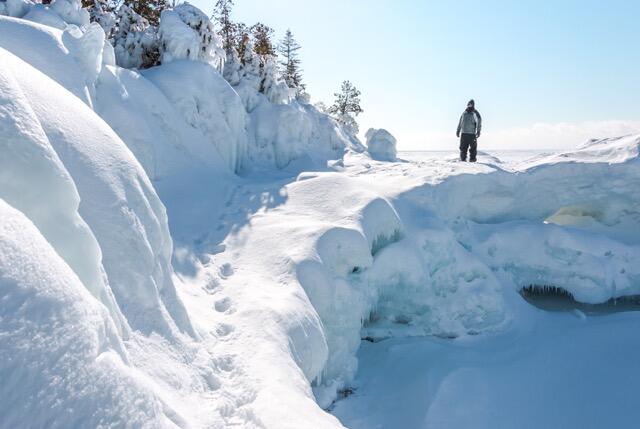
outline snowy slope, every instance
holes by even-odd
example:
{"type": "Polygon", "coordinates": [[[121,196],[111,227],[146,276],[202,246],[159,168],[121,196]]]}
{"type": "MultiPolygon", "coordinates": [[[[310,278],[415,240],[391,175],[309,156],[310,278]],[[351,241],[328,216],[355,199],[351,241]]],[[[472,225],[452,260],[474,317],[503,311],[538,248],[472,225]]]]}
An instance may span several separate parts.
{"type": "Polygon", "coordinates": [[[163,411],[163,404],[139,375],[127,365],[127,354],[109,313],[88,292],[77,276],[59,256],[29,219],[0,199],[0,298],[3,303],[0,313],[0,372],[3,382],[0,386],[0,414],[4,427],[50,427],[107,426],[168,427],[172,424],[163,411]]]}

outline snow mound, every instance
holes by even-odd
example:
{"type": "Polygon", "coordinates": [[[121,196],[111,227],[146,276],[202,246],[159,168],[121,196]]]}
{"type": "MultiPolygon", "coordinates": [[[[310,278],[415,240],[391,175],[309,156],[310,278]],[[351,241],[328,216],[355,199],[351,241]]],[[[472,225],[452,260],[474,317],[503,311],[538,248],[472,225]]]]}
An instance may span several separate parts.
{"type": "Polygon", "coordinates": [[[0,3],[0,15],[4,15],[6,16],[20,18],[27,14],[31,8],[34,4],[34,2],[27,0],[6,0],[0,3]]]}
{"type": "Polygon", "coordinates": [[[395,161],[397,156],[396,147],[396,139],[386,129],[376,129],[370,128],[365,134],[367,150],[373,159],[384,161],[395,161]]]}
{"type": "Polygon", "coordinates": [[[0,297],[3,304],[0,309],[0,376],[3,381],[0,386],[0,414],[6,427],[20,427],[137,426],[165,427],[179,422],[170,422],[163,412],[170,414],[170,408],[159,400],[127,364],[128,359],[122,343],[107,311],[86,290],[78,278],[31,222],[21,213],[0,199],[0,297]]]}
{"type": "MultiPolygon", "coordinates": [[[[154,83],[162,92],[188,125],[201,133],[209,144],[214,146],[231,171],[239,171],[245,161],[246,143],[245,127],[247,118],[242,103],[233,89],[211,65],[182,60],[173,62],[147,70],[143,73],[144,77],[154,83]]],[[[198,153],[194,152],[192,158],[197,158],[198,153]]]]}
{"type": "Polygon", "coordinates": [[[91,25],[85,34],[74,27],[64,31],[44,25],[23,20],[19,20],[0,16],[0,46],[23,60],[61,85],[88,105],[92,106],[91,97],[94,90],[93,85],[102,63],[102,54],[104,46],[104,33],[98,25],[91,25]]]}
{"type": "Polygon", "coordinates": [[[537,165],[548,164],[573,162],[588,163],[603,163],[616,164],[623,163],[640,157],[640,136],[636,135],[628,135],[614,138],[594,139],[590,140],[574,150],[561,152],[536,159],[523,165],[524,168],[530,168],[537,165]]]}
{"type": "Polygon", "coordinates": [[[78,213],[80,197],[73,181],[51,144],[28,100],[8,67],[11,55],[0,48],[0,57],[3,61],[0,65],[0,146],[3,156],[0,160],[0,197],[27,215],[70,267],[74,270],[87,289],[107,307],[122,334],[127,332],[127,326],[114,299],[101,263],[102,257],[101,250],[91,230],[78,213]]]}
{"type": "Polygon", "coordinates": [[[1,51],[0,56],[5,67],[3,75],[5,80],[12,83],[12,92],[22,93],[25,104],[21,109],[31,111],[46,138],[73,180],[80,197],[79,212],[97,239],[102,251],[102,260],[109,282],[120,308],[133,328],[145,332],[156,330],[170,335],[176,328],[194,334],[185,310],[177,297],[171,277],[172,271],[170,263],[172,247],[165,210],[139,163],[114,132],[90,109],[77,98],[43,74],[8,52],[1,51]]]}
{"type": "Polygon", "coordinates": [[[89,25],[89,12],[85,9],[83,9],[82,4],[80,0],[54,0],[51,4],[50,9],[58,14],[66,23],[76,25],[80,27],[85,27],[89,25]]]}
{"type": "Polygon", "coordinates": [[[248,161],[249,165],[271,168],[284,168],[293,161],[306,161],[305,168],[316,168],[325,166],[328,159],[341,159],[345,151],[350,150],[362,151],[360,143],[347,135],[335,121],[325,114],[317,110],[314,106],[293,101],[288,104],[271,104],[260,94],[255,94],[261,101],[249,113],[248,136],[249,134],[248,161]]]}

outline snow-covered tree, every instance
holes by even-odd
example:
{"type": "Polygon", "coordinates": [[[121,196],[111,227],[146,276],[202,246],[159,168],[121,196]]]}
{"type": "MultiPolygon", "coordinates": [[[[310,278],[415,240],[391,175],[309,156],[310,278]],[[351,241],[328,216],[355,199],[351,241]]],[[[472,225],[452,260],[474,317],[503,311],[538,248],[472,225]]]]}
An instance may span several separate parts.
{"type": "Polygon", "coordinates": [[[236,24],[233,23],[231,19],[231,13],[233,5],[234,5],[233,0],[217,0],[214,9],[213,17],[215,21],[219,26],[219,33],[221,37],[223,47],[227,55],[231,54],[235,46],[236,38],[236,24]]]}
{"type": "Polygon", "coordinates": [[[156,28],[150,25],[148,21],[126,4],[122,4],[117,11],[116,16],[117,28],[114,33],[112,42],[113,42],[117,64],[125,68],[147,68],[158,64],[160,56],[156,28]]]}
{"type": "Polygon", "coordinates": [[[282,76],[287,85],[295,91],[296,95],[302,97],[305,93],[305,86],[302,82],[302,71],[300,67],[300,60],[298,57],[298,52],[301,48],[301,47],[294,38],[292,33],[288,28],[284,37],[278,46],[278,51],[281,57],[281,59],[279,63],[282,68],[282,76]]]}
{"type": "Polygon", "coordinates": [[[162,11],[170,7],[168,0],[125,0],[124,3],[130,7],[139,15],[148,21],[151,26],[157,26],[159,23],[162,11]]]}
{"type": "Polygon", "coordinates": [[[227,81],[230,85],[234,86],[238,85],[242,76],[242,66],[241,61],[236,50],[232,49],[228,52],[226,52],[226,60],[224,64],[223,71],[223,76],[227,81]]]}
{"type": "Polygon", "coordinates": [[[115,11],[117,6],[113,0],[83,0],[83,7],[87,9],[90,15],[90,21],[98,23],[103,29],[107,38],[111,39],[116,28],[116,16],[115,11]]]}
{"type": "Polygon", "coordinates": [[[261,83],[260,92],[264,93],[268,100],[273,103],[278,104],[289,102],[291,99],[293,91],[282,78],[278,69],[276,60],[274,56],[269,56],[264,59],[264,63],[261,69],[261,83]]]}
{"type": "Polygon", "coordinates": [[[246,24],[242,23],[236,23],[234,29],[235,27],[235,34],[234,45],[238,54],[239,58],[243,58],[247,44],[250,39],[250,28],[246,24]]]}
{"type": "Polygon", "coordinates": [[[268,26],[262,23],[257,23],[250,27],[250,30],[253,37],[254,49],[257,54],[262,57],[271,56],[275,55],[275,50],[271,39],[273,35],[274,30],[268,26]]]}
{"type": "Polygon", "coordinates": [[[262,85],[261,66],[260,59],[255,52],[253,42],[248,39],[244,53],[244,54],[241,60],[242,68],[242,79],[246,80],[249,84],[251,86],[257,91],[261,90],[262,85]]]}
{"type": "Polygon", "coordinates": [[[171,61],[177,59],[190,59],[209,63],[221,70],[224,63],[225,54],[220,40],[215,32],[213,24],[207,15],[195,6],[185,2],[172,9],[168,9],[162,12],[158,35],[162,62],[171,61]]]}
{"type": "Polygon", "coordinates": [[[350,81],[346,80],[342,84],[340,92],[333,94],[336,98],[333,105],[329,107],[328,112],[333,115],[345,128],[348,131],[355,135],[358,131],[358,126],[355,117],[363,111],[360,105],[360,97],[361,93],[350,81]]]}

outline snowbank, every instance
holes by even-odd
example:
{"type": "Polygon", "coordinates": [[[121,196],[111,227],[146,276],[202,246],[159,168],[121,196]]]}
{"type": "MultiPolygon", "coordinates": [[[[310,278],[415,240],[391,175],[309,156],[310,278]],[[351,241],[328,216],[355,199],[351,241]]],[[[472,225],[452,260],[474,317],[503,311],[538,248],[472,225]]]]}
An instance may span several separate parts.
{"type": "MultiPolygon", "coordinates": [[[[240,170],[245,160],[246,144],[245,128],[247,119],[241,101],[231,87],[211,65],[188,61],[174,61],[167,64],[147,70],[143,73],[144,77],[151,81],[158,87],[188,125],[201,133],[208,144],[216,148],[230,170],[236,172],[240,170]]],[[[198,158],[199,153],[194,150],[190,155],[194,158],[198,158]]]]}
{"type": "Polygon", "coordinates": [[[395,161],[397,153],[396,150],[396,139],[387,130],[370,128],[365,134],[367,150],[373,159],[384,161],[395,161]]]}
{"type": "Polygon", "coordinates": [[[127,364],[128,358],[116,329],[106,309],[91,296],[75,274],[25,216],[0,198],[0,298],[3,304],[0,309],[0,376],[3,381],[0,385],[0,413],[4,426],[13,427],[139,426],[169,427],[170,423],[163,412],[170,414],[170,408],[159,400],[141,379],[127,364]]]}
{"type": "Polygon", "coordinates": [[[4,50],[1,54],[7,79],[14,82],[12,92],[23,93],[25,104],[22,108],[32,112],[42,130],[74,182],[80,198],[79,212],[97,239],[102,251],[102,261],[110,284],[120,308],[133,328],[147,332],[154,330],[169,333],[176,327],[193,335],[193,331],[183,306],[177,298],[172,282],[170,261],[172,249],[165,210],[138,162],[114,132],[91,110],[69,92],[35,69],[4,50]]]}
{"type": "MultiPolygon", "coordinates": [[[[0,48],[0,127],[0,146],[3,156],[0,160],[0,197],[27,215],[81,280],[87,289],[108,308],[121,333],[127,335],[127,325],[114,299],[101,263],[102,255],[99,245],[90,229],[78,213],[80,197],[73,181],[57,154],[30,103],[8,65],[17,60],[9,53],[0,48]]],[[[27,68],[27,64],[19,64],[27,68]]]]}

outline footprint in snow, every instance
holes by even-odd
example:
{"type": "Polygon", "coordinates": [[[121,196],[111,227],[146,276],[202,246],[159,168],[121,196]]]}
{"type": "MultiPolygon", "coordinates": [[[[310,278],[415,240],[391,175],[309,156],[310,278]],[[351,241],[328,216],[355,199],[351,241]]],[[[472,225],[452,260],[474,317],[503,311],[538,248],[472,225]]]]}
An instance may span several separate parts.
{"type": "Polygon", "coordinates": [[[204,285],[203,288],[208,294],[215,294],[219,286],[219,282],[217,279],[213,278],[209,278],[204,285]]]}
{"type": "Polygon", "coordinates": [[[215,310],[222,313],[229,311],[231,307],[231,301],[229,298],[225,297],[225,298],[220,299],[215,302],[214,305],[215,310]]]}
{"type": "Polygon", "coordinates": [[[224,263],[219,269],[219,274],[221,278],[225,279],[233,275],[234,274],[234,270],[231,264],[229,263],[224,263]]]}
{"type": "Polygon", "coordinates": [[[234,368],[234,360],[233,356],[227,355],[226,356],[222,356],[215,359],[215,364],[218,369],[227,372],[232,371],[234,368]]]}
{"type": "Polygon", "coordinates": [[[234,331],[234,327],[233,326],[228,324],[222,323],[217,326],[215,330],[215,334],[219,337],[225,337],[232,333],[234,331]]]}

